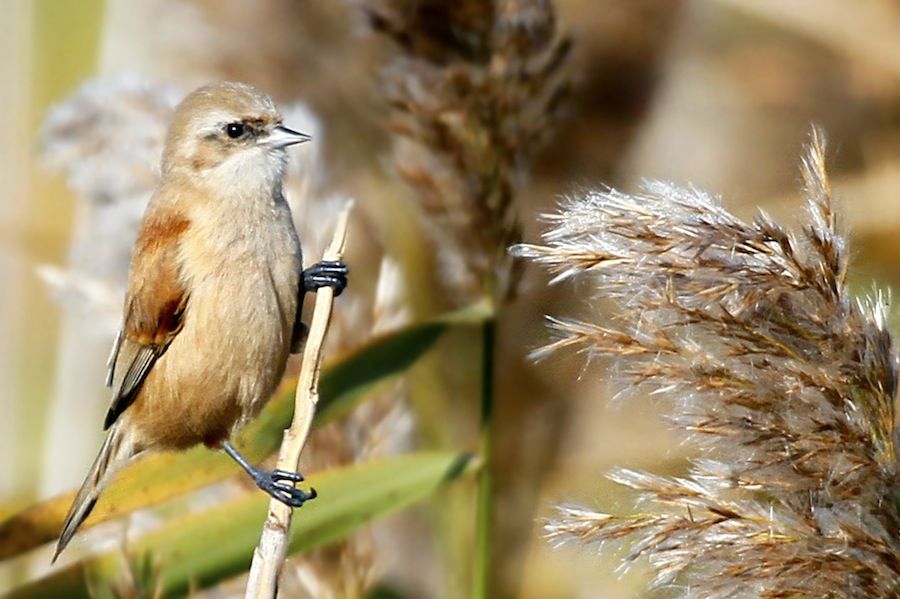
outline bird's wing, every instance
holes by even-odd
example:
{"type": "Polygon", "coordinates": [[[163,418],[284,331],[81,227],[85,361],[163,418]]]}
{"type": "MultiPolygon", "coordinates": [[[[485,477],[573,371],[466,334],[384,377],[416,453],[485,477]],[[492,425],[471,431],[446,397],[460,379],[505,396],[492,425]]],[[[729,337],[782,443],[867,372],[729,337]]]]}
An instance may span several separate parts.
{"type": "Polygon", "coordinates": [[[112,388],[112,401],[104,422],[104,429],[108,429],[134,401],[147,375],[181,329],[189,295],[182,284],[178,259],[179,239],[189,225],[188,221],[169,217],[164,221],[146,221],[136,244],[125,307],[124,327],[117,337],[110,360],[107,382],[112,388]]]}

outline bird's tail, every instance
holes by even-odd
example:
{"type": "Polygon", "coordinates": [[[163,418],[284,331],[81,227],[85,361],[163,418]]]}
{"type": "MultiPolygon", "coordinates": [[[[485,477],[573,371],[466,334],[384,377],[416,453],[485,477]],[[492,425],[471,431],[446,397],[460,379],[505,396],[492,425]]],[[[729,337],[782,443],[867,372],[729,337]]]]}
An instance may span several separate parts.
{"type": "Polygon", "coordinates": [[[91,512],[100,494],[114,473],[132,457],[136,454],[134,445],[125,433],[121,426],[114,426],[110,431],[100,450],[71,507],[65,520],[52,561],[56,560],[81,525],[91,512]]]}

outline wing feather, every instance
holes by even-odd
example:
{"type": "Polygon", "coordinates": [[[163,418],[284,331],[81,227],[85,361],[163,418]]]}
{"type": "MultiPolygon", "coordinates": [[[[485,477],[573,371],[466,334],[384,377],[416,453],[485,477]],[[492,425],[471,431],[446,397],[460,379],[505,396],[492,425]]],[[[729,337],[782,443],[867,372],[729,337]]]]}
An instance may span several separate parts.
{"type": "Polygon", "coordinates": [[[113,392],[113,400],[107,412],[104,422],[104,430],[108,429],[116,420],[133,402],[142,384],[153,365],[162,354],[164,350],[153,346],[144,346],[125,340],[120,346],[117,361],[118,371],[123,375],[114,377],[112,382],[113,392]]]}
{"type": "Polygon", "coordinates": [[[166,219],[152,219],[145,221],[135,246],[126,301],[124,325],[114,344],[106,382],[112,387],[112,401],[104,422],[104,429],[109,428],[136,399],[144,382],[155,364],[181,329],[189,295],[183,285],[178,260],[179,239],[189,225],[189,221],[169,215],[166,219]]]}
{"type": "Polygon", "coordinates": [[[115,374],[115,367],[121,344],[123,334],[122,330],[119,330],[116,335],[110,354],[107,361],[107,374],[105,384],[108,388],[112,386],[115,374]]]}

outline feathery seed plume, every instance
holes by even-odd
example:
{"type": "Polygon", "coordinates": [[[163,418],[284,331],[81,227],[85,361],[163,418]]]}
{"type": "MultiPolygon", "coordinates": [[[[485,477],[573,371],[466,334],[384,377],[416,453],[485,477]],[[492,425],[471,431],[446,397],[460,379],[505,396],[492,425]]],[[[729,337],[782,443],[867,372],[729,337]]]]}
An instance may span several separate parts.
{"type": "Polygon", "coordinates": [[[656,397],[669,421],[696,443],[701,454],[685,477],[670,477],[619,469],[609,475],[613,481],[639,491],[646,509],[636,514],[612,515],[565,505],[546,527],[550,540],[592,543],[632,540],[622,565],[647,557],[654,573],[652,585],[685,597],[896,597],[900,590],[900,552],[895,414],[897,363],[887,323],[887,300],[881,293],[857,302],[846,290],[847,252],[832,204],[821,133],[816,131],[802,167],[810,221],[799,231],[786,230],[761,212],[750,224],[739,220],[702,191],[652,182],[641,195],[628,195],[608,188],[567,199],[544,235],[545,245],[517,245],[512,252],[545,265],[557,280],[590,276],[601,296],[615,300],[619,309],[611,324],[550,319],[558,338],[536,356],[564,348],[620,359],[624,395],[656,397]]]}

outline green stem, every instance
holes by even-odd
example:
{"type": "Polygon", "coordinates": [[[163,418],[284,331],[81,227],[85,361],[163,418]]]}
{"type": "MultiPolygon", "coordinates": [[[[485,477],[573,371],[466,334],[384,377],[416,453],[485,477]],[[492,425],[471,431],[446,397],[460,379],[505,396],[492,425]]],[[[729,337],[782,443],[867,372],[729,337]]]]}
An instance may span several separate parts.
{"type": "Polygon", "coordinates": [[[496,321],[492,318],[485,321],[482,326],[482,376],[481,401],[480,453],[482,465],[479,473],[477,493],[475,544],[475,556],[472,599],[487,599],[490,589],[491,539],[493,520],[493,429],[494,393],[494,360],[496,321]]]}

